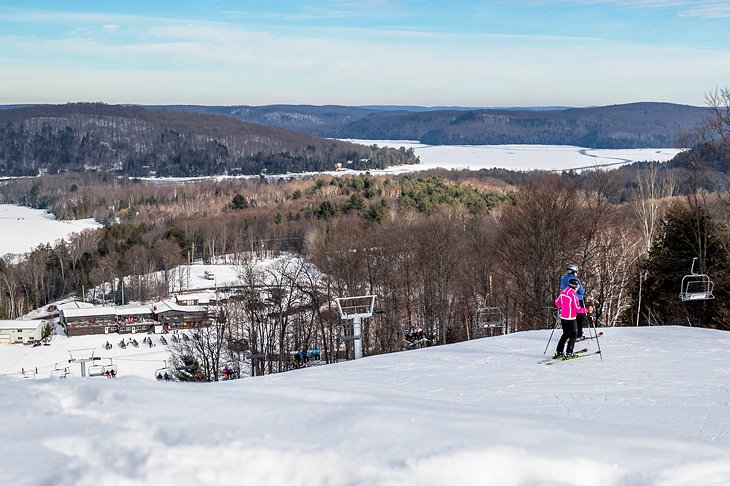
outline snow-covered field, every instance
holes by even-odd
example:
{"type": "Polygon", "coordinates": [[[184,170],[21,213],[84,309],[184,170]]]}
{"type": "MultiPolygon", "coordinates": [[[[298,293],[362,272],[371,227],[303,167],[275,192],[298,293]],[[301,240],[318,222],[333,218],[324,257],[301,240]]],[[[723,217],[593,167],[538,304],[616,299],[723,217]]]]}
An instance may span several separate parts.
{"type": "MultiPolygon", "coordinates": [[[[0,376],[0,414],[3,418],[0,477],[2,485],[196,485],[200,484],[457,485],[725,485],[730,477],[730,332],[678,327],[607,328],[600,342],[603,354],[549,366],[539,364],[550,331],[532,331],[444,346],[371,357],[330,366],[318,366],[282,374],[214,383],[174,383],[153,381],[137,362],[118,359],[118,378],[21,379],[18,374],[0,376]]],[[[93,346],[80,337],[43,348],[0,347],[3,374],[16,371],[7,356],[9,348],[48,355],[44,359],[67,359],[69,347],[93,346]]],[[[127,349],[139,359],[159,360],[160,356],[127,349]]]]}
{"type": "Polygon", "coordinates": [[[404,166],[392,167],[377,173],[398,173],[436,168],[480,170],[478,169],[501,168],[515,170],[558,170],[604,168],[615,167],[639,161],[654,161],[665,162],[677,155],[682,150],[671,148],[634,149],[592,149],[573,146],[531,145],[451,145],[437,146],[425,145],[415,141],[371,140],[362,140],[350,139],[346,141],[369,145],[375,144],[381,147],[401,148],[413,148],[416,155],[420,157],[421,164],[414,166],[404,166]]]}
{"type": "Polygon", "coordinates": [[[0,204],[0,232],[4,237],[0,239],[0,256],[10,253],[15,254],[21,254],[29,251],[41,244],[47,243],[52,244],[58,240],[67,238],[71,234],[89,228],[97,228],[102,226],[92,219],[60,221],[46,211],[8,204],[0,204]]]}

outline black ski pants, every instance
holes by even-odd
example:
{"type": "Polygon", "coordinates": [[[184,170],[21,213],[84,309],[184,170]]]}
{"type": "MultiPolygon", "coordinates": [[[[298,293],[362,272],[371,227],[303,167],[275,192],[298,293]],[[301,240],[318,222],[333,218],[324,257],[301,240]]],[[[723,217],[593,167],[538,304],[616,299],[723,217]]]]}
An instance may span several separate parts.
{"type": "MultiPolygon", "coordinates": [[[[576,322],[577,326],[577,330],[576,337],[580,338],[581,337],[583,336],[583,328],[586,322],[586,314],[582,314],[578,313],[577,316],[576,322]]],[[[585,307],[584,302],[583,300],[579,300],[579,303],[580,307],[585,307]]]]}
{"type": "Polygon", "coordinates": [[[562,353],[567,341],[567,348],[565,352],[568,354],[573,354],[577,333],[577,319],[561,319],[561,323],[563,332],[558,342],[557,349],[557,353],[562,353]]]}

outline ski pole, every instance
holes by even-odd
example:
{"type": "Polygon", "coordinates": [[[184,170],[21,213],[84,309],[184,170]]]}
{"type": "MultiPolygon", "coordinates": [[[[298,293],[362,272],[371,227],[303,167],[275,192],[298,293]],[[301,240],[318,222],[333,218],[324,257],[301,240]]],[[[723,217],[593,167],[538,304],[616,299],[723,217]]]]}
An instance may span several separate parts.
{"type": "Polygon", "coordinates": [[[546,345],[543,355],[545,355],[549,346],[551,340],[555,330],[557,328],[559,321],[559,320],[556,312],[555,317],[555,326],[554,326],[549,339],[546,345]]]}
{"type": "Polygon", "coordinates": [[[595,324],[595,320],[594,320],[592,315],[591,314],[590,319],[591,323],[593,327],[593,331],[595,336],[596,343],[598,348],[598,353],[602,361],[602,354],[597,330],[595,324]]]}

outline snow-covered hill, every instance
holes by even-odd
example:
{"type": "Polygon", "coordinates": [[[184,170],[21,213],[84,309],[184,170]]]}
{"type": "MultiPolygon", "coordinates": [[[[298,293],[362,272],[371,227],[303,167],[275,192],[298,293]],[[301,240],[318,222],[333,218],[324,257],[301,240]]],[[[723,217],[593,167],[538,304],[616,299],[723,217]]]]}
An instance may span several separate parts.
{"type": "MultiPolygon", "coordinates": [[[[609,328],[600,342],[604,354],[550,366],[538,365],[550,331],[533,331],[310,368],[282,374],[215,383],[161,383],[126,373],[121,360],[117,379],[21,379],[16,375],[0,376],[2,427],[0,485],[186,485],[191,484],[446,485],[539,485],[543,484],[596,485],[727,485],[730,472],[730,333],[689,327],[609,328]]],[[[25,348],[29,353],[43,348],[25,348]]]]}

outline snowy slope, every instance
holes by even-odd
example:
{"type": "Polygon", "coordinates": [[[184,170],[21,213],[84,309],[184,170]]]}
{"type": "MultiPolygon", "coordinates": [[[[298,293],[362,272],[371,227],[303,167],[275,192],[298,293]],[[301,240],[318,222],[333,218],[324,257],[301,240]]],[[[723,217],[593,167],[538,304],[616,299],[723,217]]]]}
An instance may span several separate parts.
{"type": "Polygon", "coordinates": [[[130,375],[120,363],[118,379],[21,379],[14,375],[0,376],[2,426],[0,485],[185,485],[189,484],[462,485],[529,485],[540,484],[621,485],[723,485],[730,479],[730,333],[689,327],[609,328],[600,343],[605,354],[550,366],[538,365],[550,331],[532,331],[306,369],[277,375],[215,383],[190,384],[158,382],[130,375]]]}

